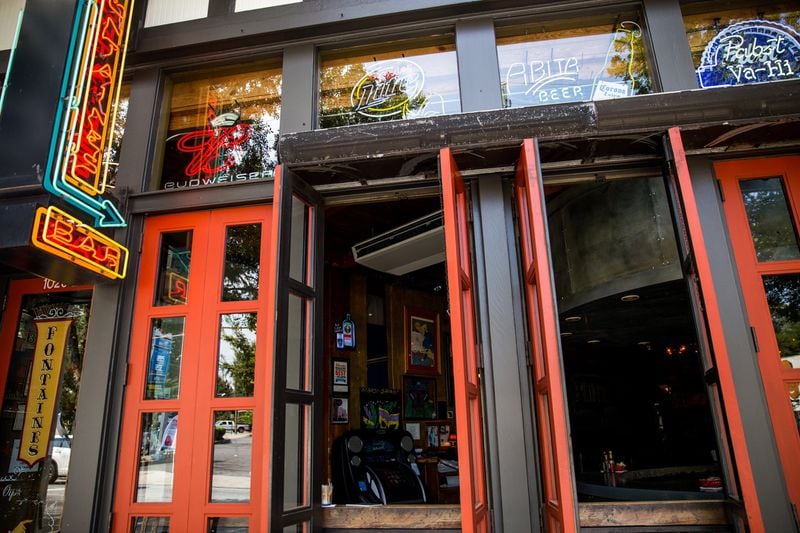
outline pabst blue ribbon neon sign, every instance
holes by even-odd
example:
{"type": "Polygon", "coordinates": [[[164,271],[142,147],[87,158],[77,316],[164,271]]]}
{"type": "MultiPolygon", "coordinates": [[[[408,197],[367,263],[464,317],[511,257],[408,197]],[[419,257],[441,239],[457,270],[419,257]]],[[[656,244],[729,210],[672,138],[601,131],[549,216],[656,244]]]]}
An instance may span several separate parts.
{"type": "Polygon", "coordinates": [[[794,29],[781,23],[764,20],[750,20],[728,26],[709,42],[703,53],[701,63],[696,72],[701,88],[781,80],[800,77],[800,34],[794,29]]]}
{"type": "Polygon", "coordinates": [[[373,118],[382,118],[400,115],[404,117],[408,115],[411,103],[422,93],[425,81],[425,75],[423,69],[414,62],[406,59],[398,59],[376,63],[366,70],[366,74],[356,83],[351,93],[351,104],[355,112],[363,116],[373,118]]]}

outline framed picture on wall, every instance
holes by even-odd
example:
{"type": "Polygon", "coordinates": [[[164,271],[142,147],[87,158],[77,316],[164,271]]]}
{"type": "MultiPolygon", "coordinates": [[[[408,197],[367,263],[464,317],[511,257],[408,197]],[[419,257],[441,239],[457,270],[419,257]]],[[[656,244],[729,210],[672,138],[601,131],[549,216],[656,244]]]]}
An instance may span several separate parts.
{"type": "Polygon", "coordinates": [[[343,359],[332,359],[332,391],[335,393],[347,393],[349,390],[349,360],[343,359]]]}
{"type": "Polygon", "coordinates": [[[403,376],[403,414],[405,419],[436,419],[436,379],[413,376],[403,376]]]}
{"type": "Polygon", "coordinates": [[[440,338],[438,313],[428,310],[405,307],[405,340],[406,370],[407,374],[426,375],[438,375],[440,367],[440,338]]]}
{"type": "Polygon", "coordinates": [[[332,410],[331,413],[331,422],[335,424],[345,424],[349,423],[349,398],[345,397],[333,397],[331,401],[332,410]]]}

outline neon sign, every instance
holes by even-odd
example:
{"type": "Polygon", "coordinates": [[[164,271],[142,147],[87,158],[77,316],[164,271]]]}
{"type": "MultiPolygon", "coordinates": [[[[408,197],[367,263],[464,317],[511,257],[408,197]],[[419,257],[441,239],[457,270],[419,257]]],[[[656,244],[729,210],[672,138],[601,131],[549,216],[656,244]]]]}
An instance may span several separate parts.
{"type": "Polygon", "coordinates": [[[173,303],[178,304],[184,304],[187,302],[188,286],[188,278],[174,272],[168,272],[167,287],[168,292],[167,299],[173,303]]]}
{"type": "Polygon", "coordinates": [[[187,133],[181,136],[177,144],[178,150],[184,153],[190,153],[194,154],[191,160],[185,169],[186,176],[190,177],[200,174],[213,175],[227,170],[237,163],[236,155],[230,150],[246,142],[250,137],[252,129],[249,123],[240,123],[230,126],[221,126],[214,129],[205,129],[187,133]]]}
{"type": "Polygon", "coordinates": [[[125,221],[114,204],[102,197],[106,187],[108,165],[104,158],[109,131],[113,131],[116,104],[118,100],[130,25],[133,0],[81,0],[77,11],[68,58],[68,66],[62,88],[66,110],[59,110],[56,123],[62,125],[54,133],[44,186],[49,192],[90,215],[98,227],[126,227],[125,221]]]}
{"type": "Polygon", "coordinates": [[[701,88],[709,87],[773,81],[800,77],[800,34],[794,29],[781,23],[764,20],[750,20],[728,26],[710,41],[703,52],[701,63],[696,72],[701,88]]]}
{"type": "Polygon", "coordinates": [[[408,114],[411,102],[421,94],[425,81],[425,75],[423,69],[416,63],[406,59],[393,60],[380,62],[368,69],[366,74],[358,81],[351,92],[351,104],[355,112],[365,117],[378,118],[400,115],[404,117],[408,114]]]}
{"type": "Polygon", "coordinates": [[[111,279],[122,279],[126,275],[128,256],[128,249],[91,227],[74,218],[54,206],[48,208],[38,207],[35,218],[32,235],[32,242],[35,247],[68,260],[74,263],[111,279]]]}

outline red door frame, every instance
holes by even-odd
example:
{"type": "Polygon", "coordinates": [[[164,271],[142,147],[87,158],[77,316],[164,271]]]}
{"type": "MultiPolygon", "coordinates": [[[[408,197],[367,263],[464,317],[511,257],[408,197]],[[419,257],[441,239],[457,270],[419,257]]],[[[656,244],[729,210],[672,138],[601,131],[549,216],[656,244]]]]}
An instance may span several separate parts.
{"type": "Polygon", "coordinates": [[[758,361],[779,453],[790,498],[796,509],[800,509],[800,434],[787,395],[786,385],[790,382],[800,382],[800,368],[783,368],[780,362],[779,350],[762,281],[763,275],[794,274],[800,273],[800,260],[758,262],[739,185],[739,180],[782,176],[789,206],[796,228],[800,226],[800,156],[789,156],[718,162],[714,166],[717,177],[720,181],[725,200],[723,204],[749,319],[758,339],[759,350],[758,361]]]}
{"type": "Polygon", "coordinates": [[[525,290],[531,355],[533,365],[535,398],[547,531],[577,531],[578,523],[569,439],[568,416],[564,394],[563,370],[560,357],[558,323],[552,271],[550,262],[540,166],[538,159],[538,142],[534,139],[524,139],[515,177],[515,187],[525,290]]]}
{"type": "Polygon", "coordinates": [[[729,359],[724,329],[703,232],[699,211],[696,201],[679,127],[672,127],[668,133],[669,139],[673,154],[679,193],[682,203],[684,219],[688,230],[700,285],[705,305],[705,313],[711,342],[715,356],[715,362],[726,410],[731,445],[736,464],[742,496],[751,533],[764,533],[764,526],[753,474],[750,456],[748,452],[733,374],[729,359]]]}
{"type": "Polygon", "coordinates": [[[440,165],[442,184],[447,275],[452,336],[454,387],[458,441],[458,451],[462,529],[469,532],[489,530],[488,507],[485,473],[485,462],[482,431],[482,417],[480,394],[477,330],[474,313],[474,288],[469,239],[467,190],[449,148],[440,150],[440,165]]]}
{"type": "Polygon", "coordinates": [[[268,284],[272,205],[255,206],[159,216],[148,219],[145,223],[129,358],[128,377],[121,435],[112,530],[120,533],[129,530],[132,516],[168,516],[174,530],[205,531],[207,518],[219,516],[248,516],[251,530],[262,531],[267,518],[262,510],[267,508],[268,490],[260,473],[269,468],[266,452],[271,418],[267,412],[271,395],[271,359],[266,337],[268,319],[267,304],[271,299],[268,284]],[[250,503],[209,503],[214,410],[253,410],[250,503]],[[145,412],[179,412],[182,438],[177,439],[173,472],[173,500],[167,503],[135,503],[141,418],[145,412]],[[252,397],[218,398],[215,394],[219,314],[258,312],[254,393],[252,397]],[[257,301],[220,302],[221,276],[223,271],[225,230],[227,226],[258,222],[262,225],[260,260],[262,267],[257,301]],[[185,317],[183,355],[178,399],[144,400],[152,318],[185,317]],[[154,306],[161,234],[189,229],[193,230],[187,301],[184,305],[154,306]]]}

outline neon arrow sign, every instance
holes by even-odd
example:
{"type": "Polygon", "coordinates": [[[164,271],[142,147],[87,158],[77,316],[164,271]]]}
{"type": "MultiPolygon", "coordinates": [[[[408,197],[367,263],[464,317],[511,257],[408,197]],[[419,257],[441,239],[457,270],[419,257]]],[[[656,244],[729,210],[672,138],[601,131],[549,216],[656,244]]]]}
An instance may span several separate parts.
{"type": "Polygon", "coordinates": [[[129,31],[133,0],[81,0],[78,5],[67,61],[67,71],[62,86],[63,108],[59,108],[55,123],[62,125],[54,131],[46,173],[43,185],[47,191],[90,215],[97,227],[126,227],[124,219],[112,202],[102,197],[106,187],[108,165],[104,158],[109,131],[113,131],[116,104],[118,100],[129,31]]]}

